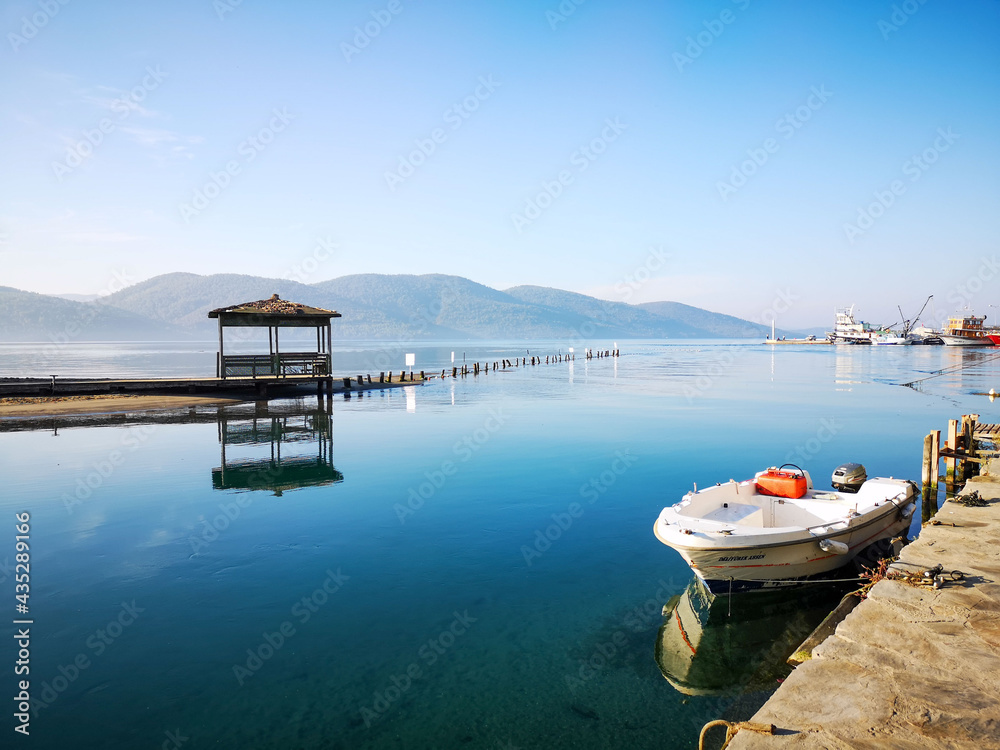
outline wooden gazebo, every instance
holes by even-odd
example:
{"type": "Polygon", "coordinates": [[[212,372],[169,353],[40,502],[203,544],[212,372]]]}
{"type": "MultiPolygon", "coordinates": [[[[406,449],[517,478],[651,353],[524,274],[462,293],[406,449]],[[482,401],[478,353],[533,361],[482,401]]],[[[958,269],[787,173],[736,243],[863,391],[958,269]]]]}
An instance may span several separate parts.
{"type": "Polygon", "coordinates": [[[218,319],[219,333],[219,351],[217,355],[217,378],[282,378],[290,375],[328,378],[331,374],[331,354],[332,342],[331,319],[342,317],[338,312],[283,300],[276,293],[268,299],[238,304],[210,311],[207,317],[218,319]],[[224,351],[224,330],[228,327],[268,327],[269,352],[265,355],[226,355],[224,351]],[[312,327],[316,329],[316,352],[279,352],[279,329],[290,328],[312,327]]]}

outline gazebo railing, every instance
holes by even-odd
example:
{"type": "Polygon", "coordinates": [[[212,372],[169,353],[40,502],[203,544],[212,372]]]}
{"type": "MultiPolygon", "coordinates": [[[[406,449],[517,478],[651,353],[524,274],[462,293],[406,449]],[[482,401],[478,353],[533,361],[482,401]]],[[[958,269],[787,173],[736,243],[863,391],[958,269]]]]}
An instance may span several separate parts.
{"type": "Polygon", "coordinates": [[[303,353],[282,353],[275,355],[224,355],[221,359],[221,378],[237,377],[284,377],[290,375],[326,376],[330,374],[330,356],[325,353],[307,352],[303,353]]]}

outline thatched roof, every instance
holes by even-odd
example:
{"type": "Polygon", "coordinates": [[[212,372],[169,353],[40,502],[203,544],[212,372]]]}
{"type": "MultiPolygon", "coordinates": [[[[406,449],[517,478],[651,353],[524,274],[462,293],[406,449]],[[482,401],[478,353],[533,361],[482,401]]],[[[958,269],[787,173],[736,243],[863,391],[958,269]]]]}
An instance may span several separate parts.
{"type": "Polygon", "coordinates": [[[290,317],[288,318],[303,317],[328,318],[341,317],[340,313],[322,308],[313,307],[302,304],[280,299],[277,294],[273,294],[270,298],[256,301],[241,303],[222,308],[214,309],[208,313],[208,318],[217,318],[222,314],[227,316],[231,314],[237,315],[242,314],[261,316],[290,317]]]}

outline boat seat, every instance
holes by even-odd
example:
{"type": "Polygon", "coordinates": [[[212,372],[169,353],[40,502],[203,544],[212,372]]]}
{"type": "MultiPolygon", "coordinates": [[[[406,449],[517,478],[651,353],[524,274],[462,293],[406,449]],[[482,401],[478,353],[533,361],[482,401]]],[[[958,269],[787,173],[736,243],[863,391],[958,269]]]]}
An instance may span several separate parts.
{"type": "Polygon", "coordinates": [[[763,527],[763,510],[758,506],[749,504],[728,502],[728,507],[721,507],[703,516],[705,520],[749,526],[763,527]]]}

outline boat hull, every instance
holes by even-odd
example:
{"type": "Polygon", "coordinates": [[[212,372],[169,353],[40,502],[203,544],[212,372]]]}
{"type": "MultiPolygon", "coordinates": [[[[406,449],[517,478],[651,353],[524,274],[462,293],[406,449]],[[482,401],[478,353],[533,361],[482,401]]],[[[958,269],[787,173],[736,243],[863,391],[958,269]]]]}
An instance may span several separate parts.
{"type": "MultiPolygon", "coordinates": [[[[710,591],[716,594],[741,591],[778,589],[814,583],[814,578],[836,571],[851,562],[864,550],[876,542],[906,534],[920,494],[912,483],[900,480],[875,479],[887,491],[883,497],[868,493],[869,502],[875,500],[864,513],[850,513],[814,528],[799,528],[762,524],[738,523],[732,515],[724,522],[679,516],[683,504],[665,509],[654,525],[654,533],[659,540],[679,553],[710,591]]],[[[816,493],[811,491],[802,502],[815,504],[819,497],[842,499],[820,501],[844,508],[849,496],[842,493],[816,493]]],[[[731,498],[719,513],[739,513],[759,506],[736,503],[731,498]]],[[[746,485],[740,485],[744,502],[757,500],[746,485]]],[[[726,486],[704,490],[702,494],[727,490],[726,486]]],[[[777,502],[792,505],[799,501],[777,498],[777,502]]],[[[768,512],[765,504],[755,516],[768,512]]]]}
{"type": "Polygon", "coordinates": [[[883,337],[877,336],[873,336],[871,340],[872,345],[877,345],[881,346],[892,345],[900,346],[911,345],[914,343],[912,339],[896,336],[887,336],[883,337]]]}
{"type": "Polygon", "coordinates": [[[956,335],[941,334],[940,337],[946,346],[980,347],[996,345],[988,336],[977,337],[955,336],[956,335]]]}
{"type": "Polygon", "coordinates": [[[806,536],[795,542],[724,549],[675,548],[713,594],[754,590],[770,590],[813,583],[813,578],[836,570],[848,564],[866,547],[878,541],[904,533],[909,526],[912,513],[907,514],[905,505],[898,510],[890,505],[884,515],[845,531],[820,537],[806,536]],[[819,548],[819,542],[825,539],[846,544],[849,551],[845,554],[828,553],[819,548]]]}

